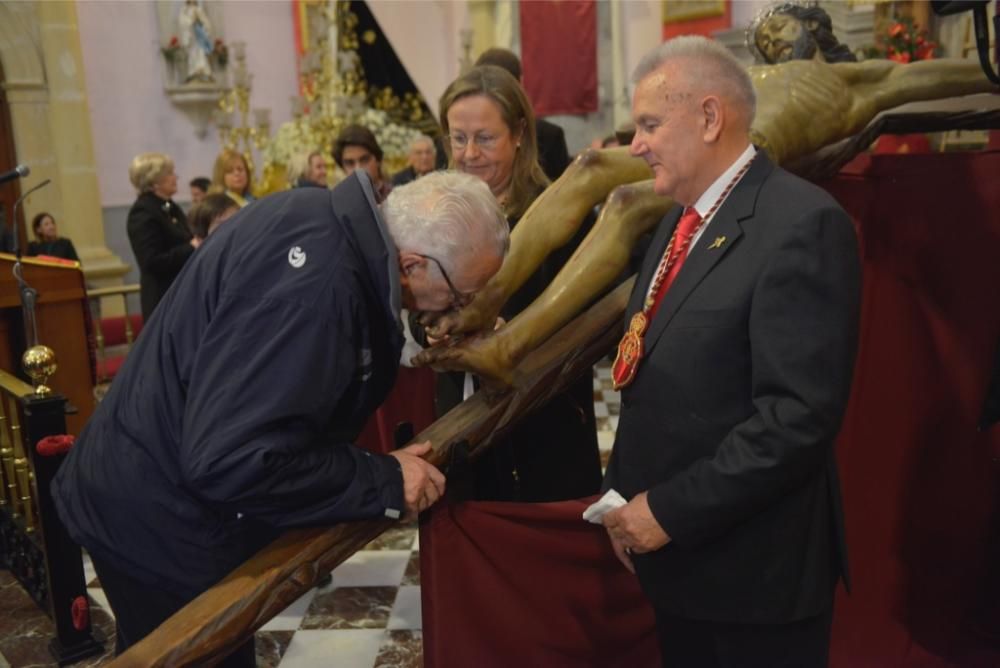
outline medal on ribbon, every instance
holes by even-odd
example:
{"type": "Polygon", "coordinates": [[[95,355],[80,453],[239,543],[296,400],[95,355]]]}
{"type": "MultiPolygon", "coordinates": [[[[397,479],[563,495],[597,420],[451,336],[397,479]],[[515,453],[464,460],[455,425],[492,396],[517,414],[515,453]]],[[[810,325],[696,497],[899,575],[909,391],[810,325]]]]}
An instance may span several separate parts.
{"type": "Polygon", "coordinates": [[[613,386],[616,391],[629,384],[634,377],[640,360],[643,354],[643,336],[648,325],[647,316],[642,312],[637,312],[630,321],[629,328],[619,343],[617,354],[612,368],[613,386]]]}

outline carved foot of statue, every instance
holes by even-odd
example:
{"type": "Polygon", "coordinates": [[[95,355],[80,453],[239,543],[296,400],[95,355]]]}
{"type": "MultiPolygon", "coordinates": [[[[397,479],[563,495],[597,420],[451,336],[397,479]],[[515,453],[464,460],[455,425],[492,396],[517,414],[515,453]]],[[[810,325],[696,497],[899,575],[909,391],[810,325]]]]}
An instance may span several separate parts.
{"type": "Polygon", "coordinates": [[[411,363],[417,366],[429,366],[437,371],[462,371],[475,373],[495,384],[501,384],[505,387],[512,385],[513,371],[513,364],[504,344],[503,337],[492,333],[465,338],[451,345],[442,344],[428,348],[412,358],[411,363]]]}
{"type": "Polygon", "coordinates": [[[461,309],[444,312],[425,312],[420,315],[419,320],[429,337],[433,339],[445,339],[450,336],[493,330],[499,313],[506,299],[504,292],[495,283],[489,283],[478,292],[470,303],[461,309]]]}

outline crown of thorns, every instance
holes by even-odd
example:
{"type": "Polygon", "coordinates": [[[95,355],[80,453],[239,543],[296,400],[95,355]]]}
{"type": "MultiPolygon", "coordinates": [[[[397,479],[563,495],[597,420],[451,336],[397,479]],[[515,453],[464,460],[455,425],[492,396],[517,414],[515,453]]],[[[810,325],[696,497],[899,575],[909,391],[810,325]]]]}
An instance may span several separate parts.
{"type": "Polygon", "coordinates": [[[760,10],[749,23],[745,31],[745,43],[748,50],[754,57],[757,62],[766,62],[766,57],[757,46],[755,37],[757,29],[774,15],[791,13],[793,9],[806,8],[813,8],[819,5],[816,0],[792,0],[774,4],[760,10]]]}

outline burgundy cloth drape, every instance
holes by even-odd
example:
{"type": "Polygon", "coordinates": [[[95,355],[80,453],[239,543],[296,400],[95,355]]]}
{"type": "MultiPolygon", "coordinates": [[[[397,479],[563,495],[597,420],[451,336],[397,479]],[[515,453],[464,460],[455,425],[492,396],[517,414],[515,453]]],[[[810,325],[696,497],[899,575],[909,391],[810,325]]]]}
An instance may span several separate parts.
{"type": "Polygon", "coordinates": [[[540,504],[492,502],[441,503],[421,519],[420,540],[424,667],[433,668],[467,666],[506,668],[514,665],[577,668],[639,668],[660,665],[652,610],[642,596],[637,581],[614,556],[603,527],[584,522],[580,515],[592,499],[540,504]]]}
{"type": "MultiPolygon", "coordinates": [[[[850,404],[838,446],[853,583],[851,596],[838,592],[831,653],[832,666],[1000,666],[1000,651],[991,650],[965,632],[977,605],[987,596],[985,571],[1000,565],[986,562],[986,544],[1000,476],[989,454],[1000,436],[1000,427],[984,434],[976,431],[1000,335],[1000,152],[864,157],[823,186],[837,198],[858,224],[863,252],[864,281],[859,354],[850,404]]],[[[471,503],[434,507],[420,526],[425,665],[434,668],[470,665],[615,665],[604,657],[624,657],[639,644],[650,651],[619,665],[656,664],[651,611],[639,596],[635,580],[615,561],[602,532],[578,519],[585,502],[557,504],[471,503]],[[607,644],[589,646],[595,636],[607,644]]]]}
{"type": "Polygon", "coordinates": [[[837,598],[831,662],[838,666],[915,665],[1000,666],[1000,652],[986,652],[965,630],[984,587],[987,564],[985,545],[995,507],[996,467],[990,460],[990,433],[978,433],[976,427],[990,378],[1000,330],[1000,152],[862,157],[825,185],[861,226],[864,280],[861,342],[851,400],[839,443],[838,457],[844,484],[845,510],[853,580],[852,595],[837,598]]]}
{"type": "Polygon", "coordinates": [[[519,3],[523,84],[537,116],[596,112],[598,108],[597,83],[597,34],[596,3],[592,0],[534,0],[519,3]]]}
{"type": "Polygon", "coordinates": [[[396,426],[401,422],[409,422],[413,423],[414,435],[419,433],[434,421],[434,372],[428,368],[412,368],[400,366],[394,386],[383,403],[369,419],[357,440],[357,445],[370,451],[385,454],[395,449],[394,437],[396,426]]]}

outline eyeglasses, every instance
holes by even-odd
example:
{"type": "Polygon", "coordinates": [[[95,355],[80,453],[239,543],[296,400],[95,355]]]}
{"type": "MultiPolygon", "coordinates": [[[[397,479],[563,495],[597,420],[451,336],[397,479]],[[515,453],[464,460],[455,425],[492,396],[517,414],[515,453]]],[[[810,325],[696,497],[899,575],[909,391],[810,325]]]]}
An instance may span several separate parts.
{"type": "Polygon", "coordinates": [[[470,143],[475,143],[482,151],[490,151],[495,149],[500,137],[497,135],[493,135],[482,133],[478,133],[471,138],[462,133],[453,133],[448,135],[452,147],[456,150],[465,150],[470,143]]]}
{"type": "Polygon", "coordinates": [[[431,256],[417,253],[418,256],[435,263],[447,284],[452,294],[452,306],[460,308],[468,304],[475,295],[459,292],[452,282],[449,276],[443,267],[440,261],[431,256]]]}

